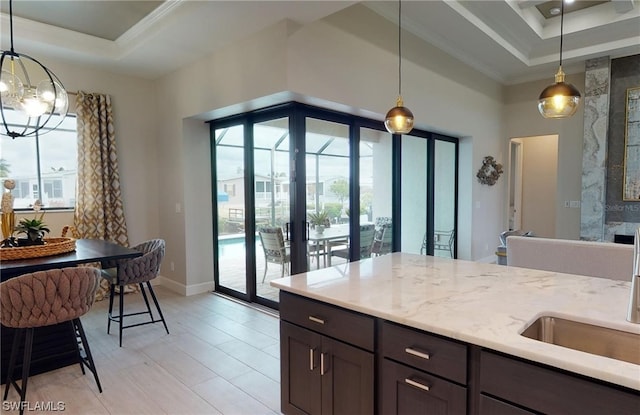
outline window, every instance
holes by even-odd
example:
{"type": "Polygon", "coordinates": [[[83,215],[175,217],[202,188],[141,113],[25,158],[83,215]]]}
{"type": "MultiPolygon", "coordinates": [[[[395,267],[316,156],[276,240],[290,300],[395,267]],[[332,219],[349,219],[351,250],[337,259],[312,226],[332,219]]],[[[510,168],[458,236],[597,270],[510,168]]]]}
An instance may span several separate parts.
{"type": "Polygon", "coordinates": [[[235,184],[224,184],[224,192],[228,194],[230,196],[235,196],[235,184]]]}
{"type": "MultiPolygon", "coordinates": [[[[75,115],[68,115],[63,121],[58,128],[52,131],[42,131],[33,136],[14,138],[0,136],[0,181],[7,179],[14,179],[17,185],[13,191],[15,209],[26,209],[31,207],[36,200],[40,199],[45,208],[75,208],[76,179],[77,175],[77,143],[76,120],[75,115]]],[[[10,124],[13,110],[4,110],[7,119],[10,124]]]]}

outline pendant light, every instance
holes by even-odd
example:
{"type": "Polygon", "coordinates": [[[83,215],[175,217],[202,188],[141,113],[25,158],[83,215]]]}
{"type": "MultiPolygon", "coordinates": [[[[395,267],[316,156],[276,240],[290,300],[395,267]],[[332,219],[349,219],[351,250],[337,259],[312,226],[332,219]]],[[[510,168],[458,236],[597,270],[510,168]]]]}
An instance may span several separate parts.
{"type": "Polygon", "coordinates": [[[3,50],[0,60],[0,113],[2,120],[0,127],[0,134],[13,138],[31,136],[40,131],[40,135],[57,128],[67,115],[68,107],[68,96],[59,78],[37,60],[27,55],[15,52],[14,48],[12,0],[9,0],[10,31],[10,51],[3,50]]]}
{"type": "Polygon", "coordinates": [[[385,118],[385,126],[388,131],[393,134],[407,134],[412,130],[414,122],[414,117],[412,112],[408,108],[404,107],[403,100],[401,94],[401,79],[402,74],[401,67],[402,62],[401,43],[401,0],[399,0],[398,5],[398,53],[399,57],[398,72],[398,96],[396,102],[396,106],[388,111],[385,118]]]}
{"type": "Polygon", "coordinates": [[[561,0],[560,51],[559,69],[555,76],[555,84],[546,87],[540,94],[538,104],[538,109],[542,116],[546,118],[566,118],[575,114],[577,110],[581,95],[577,88],[571,84],[565,82],[565,74],[562,67],[563,32],[564,10],[564,0],[561,0]]]}

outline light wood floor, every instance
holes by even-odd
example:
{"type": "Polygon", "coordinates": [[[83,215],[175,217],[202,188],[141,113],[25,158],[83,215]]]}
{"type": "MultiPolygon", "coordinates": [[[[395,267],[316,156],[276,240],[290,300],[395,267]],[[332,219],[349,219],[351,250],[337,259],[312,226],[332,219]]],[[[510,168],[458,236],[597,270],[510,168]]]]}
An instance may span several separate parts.
{"type": "MultiPolygon", "coordinates": [[[[64,402],[64,414],[269,414],[280,413],[279,323],[277,317],[210,293],[184,297],[158,286],[156,291],[171,334],[167,335],[161,323],[124,330],[123,347],[118,347],[117,325],[112,325],[111,335],[106,334],[106,317],[107,301],[96,302],[89,313],[81,319],[89,340],[104,392],[99,394],[91,372],[83,376],[78,364],[29,378],[27,398],[31,406],[49,402],[64,402]]],[[[126,294],[125,309],[131,311],[130,304],[143,305],[139,294],[126,294]]],[[[20,400],[13,389],[9,396],[10,401],[20,400]]],[[[3,413],[18,413],[7,409],[3,404],[3,413]]]]}

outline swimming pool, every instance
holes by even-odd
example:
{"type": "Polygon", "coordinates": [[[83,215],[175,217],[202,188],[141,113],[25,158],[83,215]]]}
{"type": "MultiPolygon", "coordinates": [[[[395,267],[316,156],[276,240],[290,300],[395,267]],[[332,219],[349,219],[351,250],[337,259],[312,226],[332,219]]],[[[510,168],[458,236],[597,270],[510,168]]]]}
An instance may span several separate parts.
{"type": "MultiPolygon", "coordinates": [[[[243,235],[228,235],[220,238],[218,244],[219,253],[220,257],[244,257],[246,253],[245,236],[243,235]]],[[[259,237],[260,236],[256,235],[255,240],[257,245],[259,241],[259,237]]]]}

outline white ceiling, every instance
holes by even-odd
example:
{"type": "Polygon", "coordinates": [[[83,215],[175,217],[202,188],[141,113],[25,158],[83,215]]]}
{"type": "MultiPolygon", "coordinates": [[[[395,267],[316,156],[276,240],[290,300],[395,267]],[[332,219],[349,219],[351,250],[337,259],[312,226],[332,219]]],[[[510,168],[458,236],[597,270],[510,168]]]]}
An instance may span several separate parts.
{"type": "MultiPolygon", "coordinates": [[[[161,76],[274,24],[286,18],[305,25],[360,2],[352,1],[196,1],[192,0],[140,1],[91,0],[55,1],[16,0],[13,5],[14,21],[14,50],[37,57],[54,57],[77,62],[97,64],[109,70],[152,79],[161,76]]],[[[535,6],[547,1],[529,0],[419,1],[405,0],[402,4],[402,28],[443,50],[498,81],[507,84],[552,77],[558,65],[560,17],[545,19],[535,6]]],[[[621,57],[640,53],[640,0],[612,0],[606,3],[565,14],[564,69],[569,72],[583,71],[585,59],[603,56],[621,57]]],[[[373,1],[361,3],[397,25],[397,1],[373,1]]],[[[8,0],[1,0],[1,43],[3,51],[9,48],[8,0]]]]}

